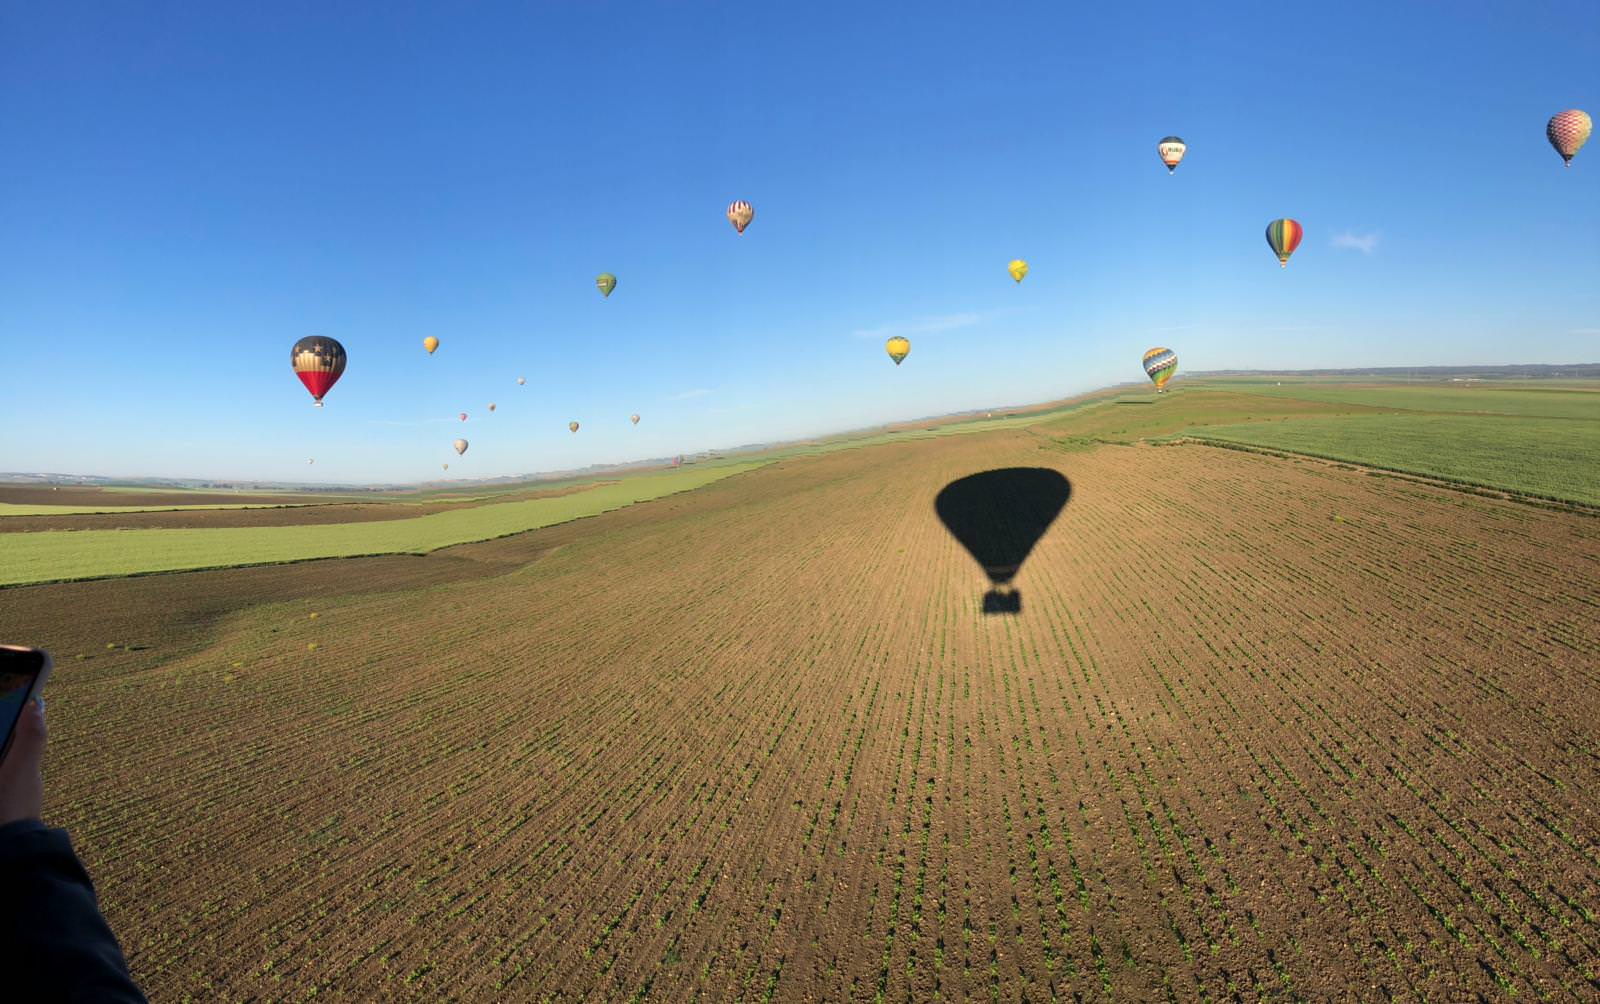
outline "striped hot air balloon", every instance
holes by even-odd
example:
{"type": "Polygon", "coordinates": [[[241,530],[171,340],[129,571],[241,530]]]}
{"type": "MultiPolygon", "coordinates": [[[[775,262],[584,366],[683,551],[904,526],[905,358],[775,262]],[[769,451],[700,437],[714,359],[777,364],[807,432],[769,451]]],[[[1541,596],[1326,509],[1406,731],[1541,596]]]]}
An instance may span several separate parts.
{"type": "Polygon", "coordinates": [[[736,200],[729,205],[726,212],[726,216],[738,233],[742,234],[753,218],[754,214],[753,206],[749,202],[742,200],[736,200]]]}
{"type": "Polygon", "coordinates": [[[294,371],[313,397],[316,407],[323,407],[322,399],[338,380],[346,368],[347,356],[343,346],[336,340],[319,335],[300,339],[292,348],[291,359],[294,371]]]}
{"type": "Polygon", "coordinates": [[[1267,242],[1279,259],[1281,267],[1286,268],[1288,260],[1303,239],[1303,226],[1293,219],[1283,218],[1271,222],[1266,229],[1267,242]]]}
{"type": "Polygon", "coordinates": [[[1142,361],[1143,369],[1154,384],[1158,392],[1164,392],[1164,387],[1177,370],[1177,356],[1171,349],[1163,347],[1154,347],[1144,353],[1142,361]]]}
{"type": "Polygon", "coordinates": [[[1182,139],[1176,136],[1168,136],[1158,142],[1158,154],[1169,171],[1170,176],[1183,158],[1186,152],[1186,144],[1182,139]]]}
{"type": "Polygon", "coordinates": [[[1547,137],[1550,143],[1563,158],[1565,166],[1569,167],[1574,156],[1590,137],[1592,130],[1592,119],[1586,112],[1576,109],[1571,109],[1554,115],[1547,124],[1547,137]]]}

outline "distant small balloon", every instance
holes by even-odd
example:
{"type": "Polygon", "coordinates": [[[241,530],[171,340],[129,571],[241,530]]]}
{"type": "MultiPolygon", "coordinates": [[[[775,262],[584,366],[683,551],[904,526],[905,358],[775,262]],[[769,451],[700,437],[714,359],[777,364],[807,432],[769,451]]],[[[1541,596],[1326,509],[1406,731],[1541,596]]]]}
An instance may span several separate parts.
{"type": "Polygon", "coordinates": [[[448,470],[449,468],[448,462],[442,465],[442,466],[444,470],[448,470]]]}
{"type": "Polygon", "coordinates": [[[1145,352],[1142,359],[1143,369],[1154,384],[1158,392],[1164,392],[1164,387],[1176,372],[1178,360],[1175,353],[1167,347],[1153,347],[1145,352]]]}
{"type": "Polygon", "coordinates": [[[452,445],[458,455],[463,455],[467,450],[469,445],[467,440],[463,439],[455,439],[452,445]]]}
{"type": "Polygon", "coordinates": [[[1186,144],[1182,139],[1176,136],[1168,136],[1158,142],[1158,153],[1171,175],[1183,158],[1186,152],[1186,144]]]}
{"type": "Polygon", "coordinates": [[[1015,259],[1008,266],[1008,271],[1012,278],[1019,284],[1029,272],[1029,266],[1027,262],[1020,259],[1015,259]]]}
{"type": "Polygon", "coordinates": [[[314,458],[308,458],[307,462],[309,466],[310,465],[313,465],[315,462],[314,458]]]}
{"type": "Polygon", "coordinates": [[[460,421],[464,422],[468,420],[468,413],[463,412],[458,415],[460,421]]]}
{"type": "Polygon", "coordinates": [[[897,366],[908,356],[911,349],[909,340],[903,337],[897,336],[886,340],[886,351],[897,366]]]}
{"type": "Polygon", "coordinates": [[[487,405],[487,410],[492,413],[496,410],[496,404],[492,402],[487,405]]]}
{"type": "Polygon", "coordinates": [[[438,347],[440,343],[438,338],[433,336],[428,336],[423,339],[423,343],[424,347],[429,354],[433,354],[438,347]]]}
{"type": "Polygon", "coordinates": [[[749,202],[742,200],[736,200],[730,204],[726,212],[727,217],[738,233],[742,234],[753,219],[754,213],[753,207],[749,202]]]}
{"type": "Polygon", "coordinates": [[[1590,137],[1592,130],[1592,118],[1585,112],[1578,109],[1571,109],[1554,115],[1547,124],[1547,138],[1551,144],[1562,157],[1565,165],[1569,167],[1574,156],[1590,137]]]}
{"type": "Polygon", "coordinates": [[[637,425],[640,420],[640,415],[636,413],[630,416],[630,420],[632,424],[637,425]]]}
{"type": "Polygon", "coordinates": [[[346,368],[347,356],[343,346],[335,339],[318,336],[313,336],[297,340],[291,351],[292,366],[296,374],[313,397],[315,406],[322,407],[324,396],[338,380],[346,368]]]}
{"type": "Polygon", "coordinates": [[[580,424],[576,421],[571,421],[568,426],[570,432],[575,433],[579,430],[580,424]]]}
{"type": "Polygon", "coordinates": [[[608,297],[617,285],[617,279],[612,273],[601,273],[596,280],[596,285],[602,293],[604,297],[608,297]]]}
{"type": "Polygon", "coordinates": [[[1300,223],[1292,219],[1285,218],[1272,221],[1266,229],[1266,240],[1279,259],[1281,267],[1286,268],[1289,259],[1302,240],[1304,231],[1300,223]]]}
{"type": "Polygon", "coordinates": [[[525,377],[519,376],[516,381],[519,386],[525,385],[526,381],[525,377]]]}

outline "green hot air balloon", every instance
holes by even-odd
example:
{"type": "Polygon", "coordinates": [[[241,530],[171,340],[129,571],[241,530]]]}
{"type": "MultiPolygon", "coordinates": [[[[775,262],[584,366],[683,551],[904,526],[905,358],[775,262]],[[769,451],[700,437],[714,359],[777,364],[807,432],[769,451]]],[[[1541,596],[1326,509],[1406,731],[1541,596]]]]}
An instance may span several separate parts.
{"type": "Polygon", "coordinates": [[[617,279],[612,273],[601,273],[596,280],[596,285],[605,297],[609,297],[617,284],[617,279]]]}

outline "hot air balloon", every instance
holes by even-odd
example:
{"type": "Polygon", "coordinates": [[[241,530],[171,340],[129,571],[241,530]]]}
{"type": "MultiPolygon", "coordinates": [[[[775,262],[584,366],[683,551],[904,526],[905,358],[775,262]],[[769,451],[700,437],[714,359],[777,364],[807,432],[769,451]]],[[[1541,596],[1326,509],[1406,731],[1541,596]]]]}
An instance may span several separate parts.
{"type": "Polygon", "coordinates": [[[343,346],[335,339],[317,336],[299,339],[292,348],[291,359],[294,371],[313,397],[316,407],[322,407],[322,399],[344,372],[348,358],[343,346]]]}
{"type": "Polygon", "coordinates": [[[448,463],[446,463],[442,465],[443,470],[444,470],[448,471],[449,467],[448,463]]]}
{"type": "Polygon", "coordinates": [[[1008,271],[1012,278],[1019,284],[1029,272],[1029,266],[1025,260],[1017,259],[1010,262],[1008,266],[1008,271]]]}
{"type": "Polygon", "coordinates": [[[633,425],[637,425],[640,420],[640,415],[636,413],[630,416],[630,420],[633,425]]]}
{"type": "Polygon", "coordinates": [[[617,279],[612,273],[601,273],[596,280],[596,285],[605,297],[608,297],[617,285],[617,279]]]}
{"type": "Polygon", "coordinates": [[[433,336],[428,336],[423,339],[423,345],[425,349],[430,355],[433,354],[440,344],[438,338],[433,336]]]}
{"type": "Polygon", "coordinates": [[[1267,242],[1279,259],[1281,267],[1286,268],[1289,258],[1301,242],[1303,235],[1303,227],[1296,220],[1284,218],[1272,221],[1266,229],[1267,242]]]}
{"type": "Polygon", "coordinates": [[[753,206],[749,202],[742,200],[736,200],[730,204],[726,212],[726,216],[738,233],[742,234],[753,218],[754,214],[753,206]]]}
{"type": "Polygon", "coordinates": [[[908,356],[911,349],[909,340],[903,337],[897,336],[886,340],[886,351],[897,366],[908,356]]]}
{"type": "Polygon", "coordinates": [[[1142,363],[1145,372],[1155,385],[1158,392],[1164,392],[1164,386],[1176,372],[1177,358],[1173,351],[1164,347],[1156,347],[1148,350],[1143,356],[1142,363]]]}
{"type": "Polygon", "coordinates": [[[1186,144],[1182,139],[1176,136],[1168,136],[1158,142],[1158,154],[1167,167],[1170,176],[1184,157],[1186,150],[1186,144]]]}
{"type": "Polygon", "coordinates": [[[307,462],[309,466],[310,465],[314,465],[315,461],[314,458],[308,458],[307,462]]]}
{"type": "Polygon", "coordinates": [[[464,422],[468,420],[468,413],[463,412],[458,415],[460,421],[464,422]]]}
{"type": "Polygon", "coordinates": [[[1574,156],[1590,137],[1592,130],[1592,119],[1586,112],[1576,109],[1571,109],[1554,115],[1547,124],[1547,137],[1550,143],[1563,158],[1565,165],[1569,167],[1574,156]]]}
{"type": "Polygon", "coordinates": [[[516,381],[519,386],[525,385],[526,381],[525,377],[519,376],[516,381]]]}
{"type": "Polygon", "coordinates": [[[496,410],[496,404],[492,402],[487,405],[487,410],[492,413],[496,410]]]}
{"type": "Polygon", "coordinates": [[[463,439],[455,439],[452,445],[458,455],[463,455],[467,450],[469,445],[467,440],[463,439]]]}
{"type": "Polygon", "coordinates": [[[576,421],[571,421],[568,426],[570,432],[575,433],[579,430],[580,424],[576,421]]]}

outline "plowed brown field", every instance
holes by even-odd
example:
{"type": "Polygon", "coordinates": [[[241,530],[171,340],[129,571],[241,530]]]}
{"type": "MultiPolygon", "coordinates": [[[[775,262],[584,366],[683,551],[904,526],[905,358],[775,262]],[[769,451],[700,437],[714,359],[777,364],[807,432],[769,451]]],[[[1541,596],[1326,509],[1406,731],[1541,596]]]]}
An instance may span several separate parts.
{"type": "Polygon", "coordinates": [[[155,1000],[906,1000],[1493,999],[1596,1000],[1600,972],[1600,521],[1337,468],[1196,446],[1059,450],[1024,431],[887,445],[780,463],[694,492],[551,529],[414,558],[368,559],[0,591],[0,630],[54,649],[47,818],[72,830],[136,973],[155,1000]],[[1018,575],[1020,615],[982,615],[986,578],[934,515],[933,498],[949,481],[1001,466],[1053,466],[1071,480],[1071,499],[1018,575]]]}

